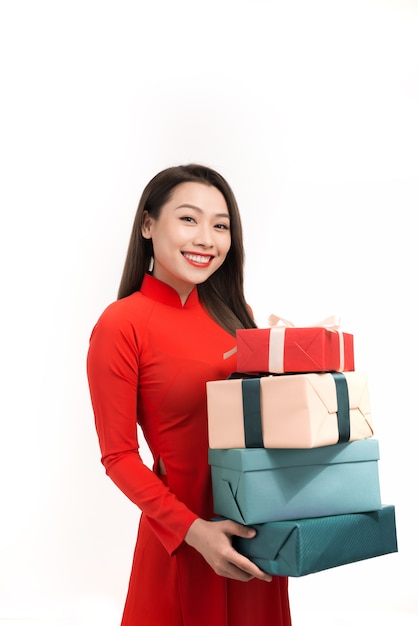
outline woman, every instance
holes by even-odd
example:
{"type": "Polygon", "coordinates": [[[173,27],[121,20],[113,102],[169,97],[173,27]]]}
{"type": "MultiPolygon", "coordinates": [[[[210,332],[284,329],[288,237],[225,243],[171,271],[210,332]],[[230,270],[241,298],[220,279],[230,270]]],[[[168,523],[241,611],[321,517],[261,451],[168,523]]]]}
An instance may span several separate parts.
{"type": "Polygon", "coordinates": [[[125,607],[121,624],[125,626],[279,626],[290,624],[287,579],[269,576],[232,548],[232,536],[252,537],[255,531],[230,520],[210,521],[213,515],[207,432],[206,381],[225,378],[235,369],[235,357],[224,358],[235,346],[235,329],[256,326],[243,294],[243,266],[244,256],[240,216],[234,194],[223,177],[208,167],[194,164],[169,168],[156,175],[144,189],[135,218],[117,300],[105,309],[92,332],[87,362],[90,390],[103,464],[108,475],[142,512],[125,607]],[[138,450],[137,423],[141,427],[154,459],[152,470],[143,463],[138,450]]]}

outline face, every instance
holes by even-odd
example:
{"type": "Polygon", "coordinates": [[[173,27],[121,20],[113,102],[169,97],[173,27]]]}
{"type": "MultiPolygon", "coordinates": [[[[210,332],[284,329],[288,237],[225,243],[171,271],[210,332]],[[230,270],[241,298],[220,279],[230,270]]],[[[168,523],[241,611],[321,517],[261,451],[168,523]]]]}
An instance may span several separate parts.
{"type": "Polygon", "coordinates": [[[222,265],[231,246],[230,220],[228,208],[223,195],[217,188],[202,183],[186,182],[174,188],[171,198],[161,209],[160,215],[157,220],[151,217],[145,211],[142,232],[145,238],[152,239],[154,254],[154,262],[153,275],[158,279],[173,287],[179,294],[183,303],[195,285],[204,282],[222,265]]]}

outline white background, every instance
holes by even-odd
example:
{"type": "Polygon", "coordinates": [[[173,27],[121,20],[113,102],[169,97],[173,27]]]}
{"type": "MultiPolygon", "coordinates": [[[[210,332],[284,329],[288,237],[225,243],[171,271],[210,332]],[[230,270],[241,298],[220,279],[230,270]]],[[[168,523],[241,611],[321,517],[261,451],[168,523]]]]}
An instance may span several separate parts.
{"type": "Polygon", "coordinates": [[[85,359],[90,331],[103,308],[115,298],[134,215],[141,190],[155,172],[171,165],[198,160],[219,170],[232,184],[242,211],[246,249],[246,294],[262,327],[272,311],[305,326],[331,314],[341,315],[343,330],[355,334],[356,368],[368,372],[376,438],[380,441],[380,477],[383,502],[396,505],[399,553],[289,581],[294,626],[418,625],[416,513],[417,379],[416,305],[418,173],[418,3],[411,0],[317,0],[107,1],[0,1],[0,9],[1,308],[0,557],[0,624],[118,625],[123,607],[139,513],[106,477],[101,465],[85,375],[85,359]]]}

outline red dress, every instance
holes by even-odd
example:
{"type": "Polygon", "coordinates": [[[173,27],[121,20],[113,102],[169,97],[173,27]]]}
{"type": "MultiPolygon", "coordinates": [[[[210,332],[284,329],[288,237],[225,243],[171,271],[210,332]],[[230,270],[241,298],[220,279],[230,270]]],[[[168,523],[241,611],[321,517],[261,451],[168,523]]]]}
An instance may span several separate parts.
{"type": "Polygon", "coordinates": [[[183,541],[188,528],[197,517],[209,520],[213,515],[207,432],[206,381],[225,378],[235,369],[235,357],[224,359],[223,355],[235,346],[235,340],[204,311],[195,288],[184,305],[173,288],[146,274],[140,291],[113,303],[103,312],[92,332],[87,361],[88,379],[103,463],[108,475],[142,512],[125,607],[121,626],[287,626],[291,624],[286,578],[274,577],[270,583],[254,579],[246,583],[227,579],[216,574],[197,551],[183,541]],[[142,462],[138,449],[137,422],[141,427],[154,459],[152,471],[142,462]],[[166,469],[166,476],[158,476],[158,462],[161,457],[166,469]]]}

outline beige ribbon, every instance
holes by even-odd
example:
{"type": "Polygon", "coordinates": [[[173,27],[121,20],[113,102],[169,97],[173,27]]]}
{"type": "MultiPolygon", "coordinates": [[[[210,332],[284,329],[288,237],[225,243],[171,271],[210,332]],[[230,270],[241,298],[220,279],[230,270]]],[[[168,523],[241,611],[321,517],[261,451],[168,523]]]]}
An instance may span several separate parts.
{"type": "Polygon", "coordinates": [[[237,352],[237,348],[235,345],[235,347],[228,351],[223,354],[223,358],[224,360],[227,359],[237,352]]]}
{"type": "MultiPolygon", "coordinates": [[[[292,322],[274,314],[271,314],[268,319],[268,323],[271,328],[269,343],[269,371],[279,373],[284,373],[284,353],[285,333],[287,328],[295,328],[296,326],[292,322]]],[[[339,330],[340,324],[340,318],[334,315],[332,315],[317,323],[305,327],[309,328],[316,327],[321,327],[334,332],[338,332],[339,337],[340,355],[339,371],[343,371],[344,367],[344,340],[343,333],[339,330]]]]}

